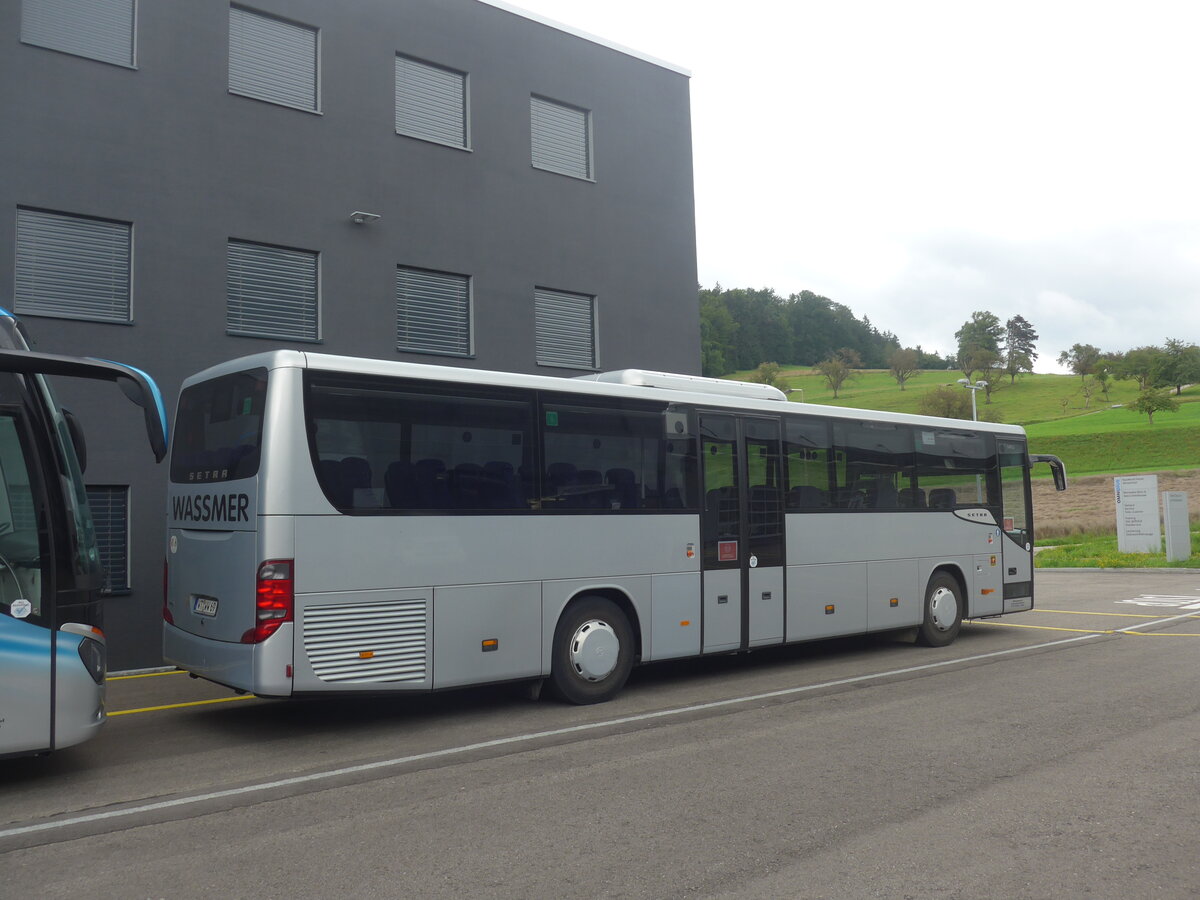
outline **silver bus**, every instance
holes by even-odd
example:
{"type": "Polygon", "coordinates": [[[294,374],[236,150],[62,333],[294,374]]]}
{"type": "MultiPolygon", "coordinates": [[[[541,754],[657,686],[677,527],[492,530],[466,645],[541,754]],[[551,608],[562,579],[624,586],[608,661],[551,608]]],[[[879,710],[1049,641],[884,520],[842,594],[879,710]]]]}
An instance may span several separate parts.
{"type": "Polygon", "coordinates": [[[7,311],[0,308],[0,757],[43,753],[77,744],[93,736],[105,722],[106,643],[101,626],[102,573],[96,539],[81,473],[86,461],[85,443],[76,418],[59,407],[45,376],[62,376],[116,382],[130,399],[141,406],[154,454],[160,462],[166,455],[166,418],[161,396],[151,378],[135,368],[104,361],[31,352],[21,324],[7,311]]]}
{"type": "Polygon", "coordinates": [[[620,690],[635,663],[735,652],[836,636],[915,628],[920,643],[939,647],[953,641],[963,620],[1029,609],[1034,605],[1030,464],[1049,461],[1061,490],[1066,480],[1058,459],[1030,457],[1021,427],[789,403],[774,387],[633,370],[570,379],[279,351],[230,361],[186,379],[178,402],[170,464],[164,650],[165,660],[206,679],[263,696],[284,697],[335,691],[426,691],[493,682],[529,680],[576,704],[607,700],[620,690]]]}

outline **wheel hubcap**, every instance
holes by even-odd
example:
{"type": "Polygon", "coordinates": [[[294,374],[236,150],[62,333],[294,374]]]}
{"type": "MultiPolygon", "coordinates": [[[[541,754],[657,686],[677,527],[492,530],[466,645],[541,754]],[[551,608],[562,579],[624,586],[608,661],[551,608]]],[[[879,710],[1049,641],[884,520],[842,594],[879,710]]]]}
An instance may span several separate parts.
{"type": "Polygon", "coordinates": [[[609,676],[617,666],[620,648],[619,639],[610,625],[598,620],[588,620],[579,626],[572,637],[569,650],[570,663],[578,676],[589,682],[598,682],[609,676]]]}
{"type": "Polygon", "coordinates": [[[946,631],[953,626],[957,616],[957,602],[952,591],[946,588],[938,588],[931,596],[929,604],[930,618],[936,628],[941,631],[946,631]]]}

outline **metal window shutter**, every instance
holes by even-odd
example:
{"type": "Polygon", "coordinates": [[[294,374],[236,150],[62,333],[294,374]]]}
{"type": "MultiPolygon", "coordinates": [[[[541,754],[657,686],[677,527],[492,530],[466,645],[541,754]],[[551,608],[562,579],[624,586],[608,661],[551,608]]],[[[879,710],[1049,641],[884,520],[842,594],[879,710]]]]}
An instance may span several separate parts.
{"type": "Polygon", "coordinates": [[[531,97],[531,121],[532,163],[536,167],[582,178],[592,178],[589,131],[589,115],[587,111],[562,105],[536,97],[531,97]]]}
{"type": "Polygon", "coordinates": [[[94,523],[104,581],[103,591],[128,591],[128,489],[124,487],[100,487],[89,486],[86,492],[94,523]]]}
{"type": "Polygon", "coordinates": [[[18,208],[17,213],[15,304],[17,312],[68,318],[126,322],[130,319],[131,247],[131,225],[18,208]]]}
{"type": "Polygon", "coordinates": [[[397,348],[401,350],[469,356],[471,350],[469,286],[469,277],[410,269],[398,268],[396,279],[396,320],[397,348]]]}
{"type": "Polygon", "coordinates": [[[464,74],[403,57],[397,55],[395,67],[395,126],[398,133],[459,147],[467,147],[466,120],[466,79],[464,74]]]}
{"type": "Polygon", "coordinates": [[[535,288],[535,324],[536,362],[541,365],[586,369],[594,369],[596,365],[594,311],[594,297],[578,295],[535,288]]]}
{"type": "Polygon", "coordinates": [[[27,43],[101,61],[129,67],[134,66],[135,0],[23,0],[21,21],[21,41],[27,43]]]}
{"type": "Polygon", "coordinates": [[[230,334],[300,340],[318,340],[317,257],[316,253],[234,241],[230,241],[228,247],[227,329],[230,334]]]}
{"type": "Polygon", "coordinates": [[[317,30],[264,16],[231,6],[229,25],[229,90],[275,103],[316,111],[317,107],[317,30]]]}

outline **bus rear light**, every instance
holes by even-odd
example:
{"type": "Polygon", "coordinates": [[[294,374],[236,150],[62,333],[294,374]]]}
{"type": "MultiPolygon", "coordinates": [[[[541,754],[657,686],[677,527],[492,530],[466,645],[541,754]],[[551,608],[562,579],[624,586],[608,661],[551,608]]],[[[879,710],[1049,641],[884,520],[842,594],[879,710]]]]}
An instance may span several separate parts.
{"type": "Polygon", "coordinates": [[[256,578],[255,626],[243,633],[241,643],[260,643],[276,632],[283,623],[293,621],[294,611],[294,595],[293,560],[269,560],[260,564],[256,578]]]}

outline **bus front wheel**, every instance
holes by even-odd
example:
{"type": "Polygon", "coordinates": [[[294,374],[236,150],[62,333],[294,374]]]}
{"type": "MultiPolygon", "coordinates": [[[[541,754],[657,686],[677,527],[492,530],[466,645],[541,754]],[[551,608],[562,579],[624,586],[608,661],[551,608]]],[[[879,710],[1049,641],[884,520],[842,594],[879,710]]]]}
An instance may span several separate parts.
{"type": "Polygon", "coordinates": [[[927,647],[940,647],[947,646],[955,640],[961,627],[963,606],[960,586],[957,580],[947,572],[936,572],[931,579],[926,592],[923,621],[918,631],[917,642],[927,647]]]}
{"type": "Polygon", "coordinates": [[[587,595],[568,606],[557,626],[552,650],[551,685],[558,696],[569,702],[582,705],[603,702],[615,696],[627,680],[633,665],[634,649],[633,631],[626,616],[616,604],[603,597],[587,595]]]}

